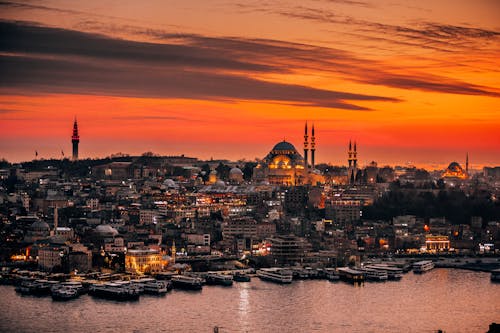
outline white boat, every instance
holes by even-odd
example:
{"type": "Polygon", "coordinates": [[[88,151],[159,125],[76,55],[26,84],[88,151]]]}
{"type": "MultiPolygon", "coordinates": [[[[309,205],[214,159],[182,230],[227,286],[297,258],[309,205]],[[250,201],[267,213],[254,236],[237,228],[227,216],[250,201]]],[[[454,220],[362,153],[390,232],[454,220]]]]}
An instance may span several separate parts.
{"type": "Polygon", "coordinates": [[[51,290],[51,295],[54,300],[59,300],[63,301],[77,298],[80,294],[77,288],[76,287],[68,286],[56,286],[58,287],[53,287],[51,290]]]}
{"type": "Polygon", "coordinates": [[[276,267],[274,268],[263,268],[259,270],[257,270],[257,276],[261,279],[273,282],[282,283],[291,283],[293,278],[292,271],[285,269],[276,267]]]}
{"type": "Polygon", "coordinates": [[[397,280],[402,278],[403,274],[403,270],[400,268],[384,264],[374,264],[370,265],[366,265],[365,268],[378,270],[387,272],[388,278],[388,279],[393,280],[397,280]]]}
{"type": "Polygon", "coordinates": [[[384,281],[388,280],[388,275],[386,271],[373,269],[367,268],[358,269],[365,274],[365,278],[368,280],[375,281],[384,281]]]}
{"type": "Polygon", "coordinates": [[[426,272],[432,270],[435,266],[433,261],[429,260],[423,260],[425,261],[421,261],[413,263],[413,269],[414,273],[421,273],[426,272]]]}

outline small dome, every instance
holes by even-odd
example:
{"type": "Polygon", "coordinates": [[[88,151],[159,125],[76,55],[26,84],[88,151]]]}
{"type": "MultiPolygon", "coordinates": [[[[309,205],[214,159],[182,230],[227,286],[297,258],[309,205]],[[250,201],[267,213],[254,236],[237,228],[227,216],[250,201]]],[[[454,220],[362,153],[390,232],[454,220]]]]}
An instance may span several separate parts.
{"type": "Polygon", "coordinates": [[[229,173],[231,175],[243,175],[243,174],[242,170],[236,167],[234,168],[232,168],[229,173]]]}
{"type": "Polygon", "coordinates": [[[95,230],[95,232],[99,234],[105,236],[103,235],[110,236],[114,236],[118,234],[118,231],[109,225],[98,225],[95,230]]]}
{"type": "Polygon", "coordinates": [[[171,179],[166,179],[163,183],[166,187],[171,188],[176,188],[178,187],[176,183],[171,179]]]}
{"type": "Polygon", "coordinates": [[[32,223],[31,228],[31,230],[36,231],[50,231],[50,227],[49,226],[46,222],[39,220],[32,223]]]}
{"type": "Polygon", "coordinates": [[[220,180],[219,180],[215,183],[215,187],[219,187],[220,188],[225,187],[225,185],[224,181],[220,180]]]}

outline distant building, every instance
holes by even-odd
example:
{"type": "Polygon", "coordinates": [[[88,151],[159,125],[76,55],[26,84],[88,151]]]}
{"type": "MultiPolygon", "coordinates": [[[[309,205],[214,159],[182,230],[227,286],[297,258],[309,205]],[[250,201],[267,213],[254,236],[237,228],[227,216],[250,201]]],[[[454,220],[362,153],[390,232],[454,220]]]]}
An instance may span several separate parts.
{"type": "Polygon", "coordinates": [[[276,144],[268,154],[254,169],[252,178],[254,182],[266,182],[270,184],[277,185],[294,186],[304,184],[315,184],[319,182],[324,182],[324,178],[315,167],[315,141],[314,124],[312,128],[311,142],[311,164],[309,165],[308,157],[309,147],[307,122],[305,126],[304,143],[304,156],[303,158],[292,144],[284,140],[276,144]]]}
{"type": "Polygon", "coordinates": [[[469,177],[466,171],[456,162],[452,162],[442,174],[442,178],[449,179],[457,179],[461,180],[466,179],[469,177]]]}
{"type": "Polygon", "coordinates": [[[77,161],[79,152],[78,149],[79,144],[79,140],[78,127],[76,117],[75,118],[73,127],[72,144],[72,159],[73,161],[77,161]]]}

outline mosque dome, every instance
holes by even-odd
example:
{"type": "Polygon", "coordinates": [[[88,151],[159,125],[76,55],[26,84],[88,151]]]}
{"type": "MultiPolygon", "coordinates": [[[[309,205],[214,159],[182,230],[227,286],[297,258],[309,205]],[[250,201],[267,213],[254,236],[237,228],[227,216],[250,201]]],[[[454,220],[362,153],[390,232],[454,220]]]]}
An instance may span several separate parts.
{"type": "Polygon", "coordinates": [[[114,236],[118,235],[118,231],[109,225],[98,225],[94,231],[102,236],[114,236]]]}
{"type": "Polygon", "coordinates": [[[277,143],[273,148],[272,150],[275,151],[295,151],[296,153],[296,148],[290,143],[286,141],[284,141],[277,143]]]}
{"type": "Polygon", "coordinates": [[[163,183],[166,187],[171,188],[176,188],[178,187],[176,183],[171,179],[166,179],[163,183]]]}
{"type": "Polygon", "coordinates": [[[49,226],[46,222],[39,220],[38,220],[31,224],[31,230],[33,231],[37,231],[41,232],[50,231],[50,227],[49,226]]]}
{"type": "Polygon", "coordinates": [[[460,165],[460,164],[456,162],[453,162],[449,164],[449,165],[442,175],[443,178],[457,178],[464,179],[468,177],[467,173],[464,170],[460,165]]]}
{"type": "Polygon", "coordinates": [[[229,173],[231,175],[243,175],[243,174],[242,170],[236,167],[235,167],[231,169],[229,173]]]}
{"type": "Polygon", "coordinates": [[[271,168],[280,169],[294,168],[294,167],[298,166],[302,167],[304,164],[304,160],[303,158],[292,144],[286,141],[278,142],[264,159],[265,164],[270,166],[271,168]]]}

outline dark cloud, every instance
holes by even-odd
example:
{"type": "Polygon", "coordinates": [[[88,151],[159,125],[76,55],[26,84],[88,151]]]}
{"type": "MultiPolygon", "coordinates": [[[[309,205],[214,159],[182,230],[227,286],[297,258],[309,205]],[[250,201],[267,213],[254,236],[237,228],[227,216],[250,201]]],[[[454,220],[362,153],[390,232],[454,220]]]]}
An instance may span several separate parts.
{"type": "Polygon", "coordinates": [[[4,76],[0,83],[1,88],[23,88],[38,92],[57,93],[72,93],[161,98],[177,98],[223,100],[255,100],[259,101],[299,103],[304,105],[355,110],[366,110],[368,109],[344,101],[348,100],[367,101],[371,100],[390,101],[397,101],[396,99],[383,97],[322,90],[303,86],[272,83],[234,75],[225,75],[208,72],[197,72],[171,68],[163,70],[146,66],[128,66],[124,64],[100,63],[84,61],[1,55],[0,60],[0,69],[4,76]]]}
{"type": "Polygon", "coordinates": [[[124,26],[125,31],[149,36],[159,41],[154,43],[140,42],[64,29],[0,21],[0,65],[1,71],[0,86],[4,92],[14,89],[26,93],[74,93],[141,97],[222,100],[228,101],[249,100],[365,111],[369,108],[357,105],[355,101],[375,101],[398,102],[398,98],[326,90],[297,85],[264,81],[254,77],[261,74],[292,73],[312,70],[354,81],[400,88],[460,94],[499,96],[487,88],[437,76],[411,75],[394,74],[392,69],[380,63],[357,58],[350,53],[342,50],[273,40],[232,38],[216,38],[190,34],[186,35],[172,34],[160,30],[142,29],[131,26],[124,26]]]}

